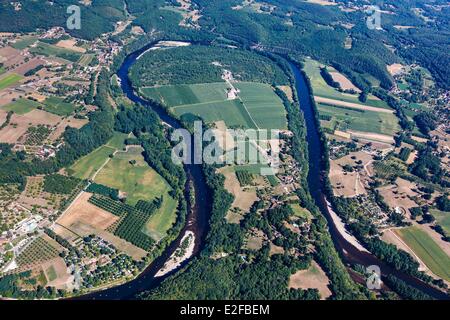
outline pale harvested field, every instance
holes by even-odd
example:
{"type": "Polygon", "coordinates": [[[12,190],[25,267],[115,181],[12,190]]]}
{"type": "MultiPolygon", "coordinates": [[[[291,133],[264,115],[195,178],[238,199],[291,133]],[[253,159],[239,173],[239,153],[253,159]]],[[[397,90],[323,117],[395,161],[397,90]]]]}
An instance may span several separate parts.
{"type": "Polygon", "coordinates": [[[71,117],[63,119],[57,126],[56,129],[52,132],[48,138],[49,140],[53,142],[57,140],[62,135],[65,130],[67,126],[78,129],[80,128],[89,122],[87,119],[76,119],[72,117],[71,117]]]}
{"type": "Polygon", "coordinates": [[[87,51],[84,48],[76,46],[77,41],[73,39],[70,39],[66,40],[60,40],[56,45],[56,46],[74,51],[82,53],[84,53],[87,51]]]}
{"type": "Polygon", "coordinates": [[[266,238],[265,234],[260,230],[250,230],[250,232],[247,236],[245,240],[244,239],[245,243],[244,248],[248,250],[259,250],[261,249],[266,238]]]}
{"type": "Polygon", "coordinates": [[[399,182],[394,185],[385,186],[378,188],[381,195],[389,206],[393,209],[399,207],[404,213],[408,214],[410,208],[418,206],[413,200],[409,198],[419,195],[410,189],[407,183],[403,182],[405,180],[399,178],[397,181],[404,180],[399,182]]]}
{"type": "Polygon", "coordinates": [[[394,29],[395,28],[399,30],[412,29],[416,28],[415,26],[411,26],[399,25],[394,25],[394,29]]]}
{"type": "Polygon", "coordinates": [[[412,135],[411,138],[412,139],[418,142],[423,143],[427,143],[428,139],[419,137],[412,135]]]}
{"type": "Polygon", "coordinates": [[[325,273],[318,264],[313,260],[310,268],[306,270],[301,270],[292,275],[291,276],[289,282],[289,288],[298,289],[318,289],[321,299],[326,299],[332,295],[332,293],[328,287],[329,283],[329,280],[325,273]]]}
{"type": "Polygon", "coordinates": [[[6,120],[8,112],[4,110],[0,109],[0,125],[2,125],[6,120]]]}
{"type": "Polygon", "coordinates": [[[363,183],[361,181],[361,177],[368,175],[372,175],[373,173],[369,165],[373,159],[371,155],[360,150],[359,152],[353,152],[346,156],[336,160],[330,160],[330,172],[329,176],[335,195],[340,196],[351,197],[367,193],[363,183]],[[354,172],[345,172],[342,168],[343,166],[348,165],[354,166],[358,160],[362,161],[362,165],[366,167],[368,172],[364,171],[360,173],[354,172]],[[356,157],[356,159],[351,159],[352,155],[356,157]]]}
{"type": "Polygon", "coordinates": [[[358,173],[354,172],[344,172],[341,166],[336,163],[335,161],[331,160],[330,163],[330,171],[329,176],[333,191],[336,196],[353,197],[362,194],[366,194],[367,192],[358,177],[358,173]]]}
{"type": "Polygon", "coordinates": [[[0,106],[2,106],[6,105],[10,103],[15,99],[17,99],[23,94],[11,89],[5,88],[4,90],[0,91],[0,106]]]}
{"type": "Polygon", "coordinates": [[[330,72],[331,77],[332,75],[333,80],[339,83],[342,89],[346,90],[350,90],[352,89],[359,93],[361,90],[354,85],[349,79],[342,74],[338,72],[330,72]]]}
{"type": "Polygon", "coordinates": [[[374,133],[362,132],[361,131],[347,130],[352,136],[352,137],[366,139],[366,140],[375,141],[391,144],[395,142],[393,137],[392,136],[374,133]]]}
{"type": "Polygon", "coordinates": [[[55,115],[41,110],[35,109],[28,113],[23,115],[14,114],[11,118],[10,124],[5,128],[0,131],[0,142],[9,143],[17,143],[20,137],[24,135],[29,127],[41,124],[43,125],[47,124],[48,125],[54,126],[61,121],[61,117],[55,115]]]}
{"type": "Polygon", "coordinates": [[[284,248],[279,246],[274,245],[271,241],[270,245],[270,249],[269,254],[271,256],[277,254],[284,254],[284,248]]]}
{"type": "Polygon", "coordinates": [[[334,6],[338,5],[337,3],[325,0],[306,0],[306,2],[312,3],[324,6],[334,6]]]}
{"type": "Polygon", "coordinates": [[[349,102],[343,101],[327,98],[316,96],[314,98],[316,102],[320,103],[331,104],[331,105],[347,107],[362,110],[372,111],[376,112],[393,114],[395,112],[392,110],[383,108],[379,108],[371,106],[364,105],[356,103],[349,102]]]}
{"type": "Polygon", "coordinates": [[[292,89],[290,86],[286,85],[279,85],[281,86],[276,86],[285,93],[290,102],[294,102],[292,89]]]}
{"type": "Polygon", "coordinates": [[[15,66],[13,65],[19,64],[24,61],[24,57],[20,55],[20,51],[11,47],[3,47],[5,48],[0,48],[0,63],[3,63],[5,67],[15,66]]]}
{"type": "Polygon", "coordinates": [[[349,140],[351,140],[351,135],[350,133],[338,130],[335,130],[334,132],[334,136],[335,135],[342,138],[349,140]]]}
{"type": "Polygon", "coordinates": [[[68,209],[57,221],[57,223],[70,229],[71,226],[76,222],[82,222],[88,224],[96,229],[105,230],[114,223],[119,220],[119,217],[112,214],[88,202],[88,201],[92,194],[90,193],[84,192],[77,199],[68,209]]]}
{"type": "Polygon", "coordinates": [[[393,76],[397,75],[398,74],[402,73],[404,66],[400,64],[397,63],[387,66],[387,69],[389,73],[393,76]]]}
{"type": "Polygon", "coordinates": [[[21,75],[25,75],[25,73],[32,69],[36,68],[37,66],[45,64],[45,61],[41,59],[37,58],[34,58],[29,61],[19,66],[13,70],[13,72],[21,75]]]}
{"type": "Polygon", "coordinates": [[[48,281],[47,286],[55,287],[57,289],[68,289],[69,283],[72,283],[73,277],[70,273],[67,272],[67,266],[62,258],[58,257],[58,258],[53,259],[42,264],[41,267],[48,281]],[[57,277],[55,280],[50,281],[50,270],[54,271],[57,277]]]}
{"type": "Polygon", "coordinates": [[[414,163],[415,159],[416,161],[417,155],[419,152],[416,150],[415,150],[409,155],[408,159],[406,159],[405,163],[408,164],[414,163]]]}
{"type": "Polygon", "coordinates": [[[224,167],[219,170],[225,177],[225,181],[224,186],[226,190],[234,195],[235,199],[231,207],[237,207],[245,212],[249,211],[253,203],[258,200],[257,193],[256,195],[256,190],[243,191],[240,185],[233,168],[231,167],[224,167]]]}

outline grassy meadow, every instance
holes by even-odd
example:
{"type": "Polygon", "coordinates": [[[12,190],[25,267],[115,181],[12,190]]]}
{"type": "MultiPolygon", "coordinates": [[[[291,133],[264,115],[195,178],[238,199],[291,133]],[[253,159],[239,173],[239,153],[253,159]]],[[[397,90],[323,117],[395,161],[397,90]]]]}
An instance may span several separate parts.
{"type": "Polygon", "coordinates": [[[189,114],[198,116],[208,123],[223,120],[228,127],[254,128],[269,129],[287,129],[286,113],[281,100],[269,85],[260,83],[244,82],[237,82],[233,84],[236,88],[240,90],[239,98],[234,100],[227,100],[227,93],[228,84],[224,82],[218,82],[216,83],[186,85],[171,85],[155,87],[146,87],[140,89],[141,94],[148,98],[159,101],[169,107],[178,116],[189,114]]]}
{"type": "Polygon", "coordinates": [[[17,100],[6,105],[1,107],[1,109],[8,111],[12,111],[17,114],[22,115],[27,113],[35,109],[40,106],[41,106],[41,104],[35,101],[27,99],[21,98],[17,99],[17,100]]]}
{"type": "Polygon", "coordinates": [[[2,90],[19,82],[23,77],[20,75],[14,73],[10,73],[1,77],[0,82],[0,90],[2,90]]]}
{"type": "Polygon", "coordinates": [[[405,242],[426,265],[432,272],[450,282],[450,258],[446,254],[433,240],[429,235],[417,227],[413,226],[412,227],[404,228],[396,231],[405,242]]]}
{"type": "Polygon", "coordinates": [[[388,135],[393,135],[400,130],[397,117],[393,114],[366,110],[353,109],[346,107],[335,106],[319,103],[317,104],[320,115],[330,116],[335,128],[344,131],[348,129],[357,131],[370,132],[388,135]]]}
{"type": "MultiPolygon", "coordinates": [[[[304,70],[311,82],[314,91],[314,95],[327,98],[354,103],[361,103],[358,99],[358,94],[353,94],[342,93],[327,84],[323,78],[320,72],[320,67],[322,64],[317,61],[310,59],[305,59],[304,70]]],[[[363,104],[376,107],[383,108],[390,108],[384,101],[380,100],[373,95],[369,95],[367,101],[363,104]]],[[[332,71],[331,67],[329,70],[332,71]]]]}

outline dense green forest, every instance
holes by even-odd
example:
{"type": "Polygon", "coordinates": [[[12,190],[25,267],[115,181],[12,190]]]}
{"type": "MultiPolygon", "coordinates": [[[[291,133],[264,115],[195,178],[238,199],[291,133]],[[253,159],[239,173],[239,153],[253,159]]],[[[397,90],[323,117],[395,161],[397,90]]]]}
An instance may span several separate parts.
{"type": "Polygon", "coordinates": [[[174,84],[189,84],[215,82],[223,82],[221,77],[224,69],[230,70],[233,74],[236,80],[259,82],[273,84],[285,84],[288,82],[286,77],[280,68],[269,59],[259,55],[256,55],[248,51],[236,49],[194,45],[194,46],[175,48],[169,50],[161,50],[142,56],[133,67],[131,71],[130,76],[135,87],[174,84]]]}
{"type": "Polygon", "coordinates": [[[94,39],[103,33],[113,31],[115,22],[125,18],[124,5],[122,0],[93,0],[91,5],[81,5],[80,3],[69,0],[55,0],[51,2],[48,1],[20,0],[21,10],[14,10],[13,2],[3,1],[0,4],[0,31],[15,32],[32,32],[39,28],[45,29],[57,26],[66,28],[66,22],[70,14],[67,13],[67,8],[71,5],[77,5],[80,7],[81,23],[81,29],[67,30],[72,36],[88,39],[94,39]]]}

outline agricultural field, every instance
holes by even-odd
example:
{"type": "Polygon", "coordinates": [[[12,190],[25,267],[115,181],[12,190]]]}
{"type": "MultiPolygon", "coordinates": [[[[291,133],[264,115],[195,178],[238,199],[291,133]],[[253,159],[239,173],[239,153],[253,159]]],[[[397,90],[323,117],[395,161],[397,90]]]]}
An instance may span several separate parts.
{"type": "MultiPolygon", "coordinates": [[[[320,72],[321,64],[315,60],[309,59],[305,59],[304,70],[309,78],[314,91],[314,95],[326,98],[353,103],[361,103],[358,99],[358,95],[354,94],[342,93],[327,84],[323,78],[320,72]]],[[[389,106],[383,101],[372,95],[369,95],[367,101],[363,104],[370,106],[381,108],[385,108],[389,109],[389,106]]],[[[333,68],[327,68],[332,72],[333,72],[333,68]]]]}
{"type": "Polygon", "coordinates": [[[281,100],[269,85],[260,83],[244,82],[236,82],[232,84],[240,91],[237,99],[231,100],[227,100],[227,95],[226,93],[228,86],[224,81],[219,83],[184,85],[179,85],[141,88],[141,92],[145,97],[153,99],[165,104],[178,116],[189,114],[195,115],[200,117],[209,123],[223,120],[228,128],[233,127],[275,129],[286,129],[287,125],[285,110],[281,100]]]}
{"type": "Polygon", "coordinates": [[[66,170],[69,174],[80,179],[90,179],[104,164],[108,160],[110,155],[114,153],[116,149],[105,145],[100,147],[94,151],[87,155],[81,158],[70,167],[66,170]]]}
{"type": "Polygon", "coordinates": [[[66,102],[65,103],[63,98],[55,97],[48,97],[44,102],[44,107],[45,111],[61,116],[67,116],[71,114],[76,108],[73,104],[66,102]]]}
{"type": "Polygon", "coordinates": [[[60,117],[42,110],[35,109],[23,115],[13,114],[10,121],[9,125],[4,128],[0,130],[0,142],[12,143],[16,143],[24,138],[29,128],[35,126],[41,125],[50,126],[55,126],[61,121],[60,117]]]}
{"type": "Polygon", "coordinates": [[[67,168],[67,172],[77,178],[84,179],[88,179],[92,178],[95,173],[104,165],[109,158],[115,151],[120,150],[125,147],[124,142],[127,137],[126,134],[119,133],[115,133],[108,143],[100,147],[89,154],[81,158],[76,162],[71,167],[67,168]]]}
{"type": "Polygon", "coordinates": [[[126,194],[127,199],[126,202],[131,205],[135,205],[140,200],[145,200],[149,201],[168,192],[170,188],[166,181],[151,168],[144,160],[141,154],[143,150],[139,147],[129,147],[127,152],[117,152],[114,156],[102,169],[95,178],[94,182],[113,188],[117,189],[126,194]]]}
{"type": "Polygon", "coordinates": [[[447,212],[441,211],[437,209],[433,209],[429,211],[435,218],[438,225],[440,225],[446,232],[446,233],[450,235],[450,212],[447,212]]]}
{"type": "Polygon", "coordinates": [[[1,77],[0,82],[0,90],[2,90],[19,82],[23,77],[20,75],[14,73],[10,73],[3,76],[1,77]]]}
{"type": "Polygon", "coordinates": [[[294,216],[297,217],[306,219],[310,221],[313,217],[311,213],[306,209],[301,207],[298,203],[291,204],[291,206],[294,213],[294,216]]]}
{"type": "Polygon", "coordinates": [[[148,209],[144,211],[138,209],[138,206],[134,207],[111,199],[111,198],[94,195],[89,200],[89,202],[97,207],[120,217],[120,220],[110,226],[107,230],[112,232],[115,235],[123,239],[144,250],[149,251],[154,242],[153,239],[143,232],[144,226],[150,217],[158,207],[150,203],[144,207],[148,209]]]}
{"type": "Polygon", "coordinates": [[[335,130],[345,131],[350,130],[365,132],[371,132],[391,136],[396,134],[400,129],[397,118],[394,114],[390,113],[356,109],[348,107],[329,105],[331,104],[318,103],[318,109],[320,114],[331,118],[335,123],[335,130]]]}
{"type": "Polygon", "coordinates": [[[51,130],[48,126],[44,125],[38,125],[35,127],[33,126],[28,128],[24,144],[28,146],[38,146],[44,144],[44,143],[49,136],[51,132],[51,130]]]}
{"type": "Polygon", "coordinates": [[[238,127],[245,128],[251,128],[256,129],[256,125],[247,112],[243,103],[238,100],[226,100],[224,101],[207,103],[181,106],[172,108],[172,109],[176,116],[180,117],[183,115],[195,115],[202,118],[205,122],[210,123],[222,120],[224,121],[228,128],[238,127]]]}
{"type": "Polygon", "coordinates": [[[31,267],[48,260],[58,257],[58,250],[52,246],[49,242],[42,237],[40,237],[35,240],[22,251],[17,258],[16,261],[19,267],[31,267]]]}
{"type": "Polygon", "coordinates": [[[325,299],[332,295],[332,293],[328,286],[330,282],[327,276],[321,267],[313,260],[309,269],[304,270],[300,270],[291,276],[289,282],[289,288],[298,289],[309,289],[314,288],[318,290],[320,294],[321,299],[325,299]]]}
{"type": "Polygon", "coordinates": [[[22,50],[28,47],[34,43],[38,40],[38,37],[34,36],[25,36],[11,45],[14,48],[18,50],[22,50]]]}
{"type": "Polygon", "coordinates": [[[6,111],[12,111],[17,114],[22,115],[27,113],[35,109],[40,106],[41,106],[41,104],[35,101],[28,99],[20,98],[15,101],[0,108],[6,111]]]}
{"type": "Polygon", "coordinates": [[[394,231],[402,238],[402,239],[428,267],[433,273],[449,282],[450,280],[450,270],[448,267],[450,264],[450,258],[446,254],[433,240],[429,235],[417,227],[413,226],[394,231]]]}
{"type": "Polygon", "coordinates": [[[219,82],[217,83],[185,85],[173,85],[154,87],[145,87],[140,90],[144,97],[159,101],[169,107],[202,103],[223,101],[227,99],[227,95],[226,94],[228,86],[225,82],[219,82]]]}
{"type": "MultiPolygon", "coordinates": [[[[78,238],[94,234],[113,244],[116,248],[132,257],[136,260],[139,260],[147,254],[144,250],[120,238],[107,230],[113,226],[118,224],[120,220],[120,216],[109,211],[113,211],[110,206],[104,205],[103,206],[95,205],[90,201],[92,194],[84,191],[57,221],[53,229],[59,235],[71,242],[77,241],[78,238]]],[[[118,209],[126,205],[108,198],[96,196],[96,198],[110,200],[105,204],[117,204],[118,209]]],[[[116,213],[123,211],[119,209],[116,213]]]]}
{"type": "Polygon", "coordinates": [[[227,191],[234,195],[235,198],[232,204],[232,208],[236,208],[244,212],[248,212],[254,202],[258,200],[257,194],[255,188],[248,188],[244,189],[241,185],[238,179],[235,171],[239,168],[239,170],[245,170],[238,166],[228,166],[220,169],[219,172],[225,176],[224,186],[227,191]]]}
{"type": "Polygon", "coordinates": [[[270,86],[266,84],[245,82],[239,82],[235,84],[236,88],[240,90],[239,96],[258,128],[271,129],[287,129],[286,113],[281,99],[278,97],[270,86]]]}
{"type": "Polygon", "coordinates": [[[145,226],[143,231],[152,238],[156,241],[158,241],[165,237],[167,233],[171,228],[176,221],[176,215],[177,201],[168,195],[164,195],[164,199],[161,208],[156,211],[150,218],[147,222],[145,226]]]}
{"type": "Polygon", "coordinates": [[[94,55],[92,54],[85,54],[80,58],[81,59],[77,62],[81,65],[85,67],[89,65],[93,60],[94,59],[94,55]]]}
{"type": "MultiPolygon", "coordinates": [[[[158,197],[163,197],[163,202],[161,206],[145,223],[144,232],[157,241],[163,238],[176,220],[176,209],[177,203],[169,194],[171,188],[165,180],[145,162],[141,154],[143,150],[139,147],[128,147],[127,152],[117,152],[113,158],[105,165],[95,178],[95,182],[116,189],[120,190],[121,194],[126,195],[126,203],[132,206],[136,205],[140,200],[151,201],[158,197]]],[[[115,137],[115,143],[112,139],[109,144],[119,144],[120,138],[124,139],[124,135],[115,137]]]]}
{"type": "Polygon", "coordinates": [[[81,59],[82,54],[78,52],[71,50],[59,47],[42,42],[37,42],[37,44],[29,49],[29,51],[35,54],[47,56],[52,57],[56,57],[61,58],[67,60],[71,62],[76,62],[81,59]]]}

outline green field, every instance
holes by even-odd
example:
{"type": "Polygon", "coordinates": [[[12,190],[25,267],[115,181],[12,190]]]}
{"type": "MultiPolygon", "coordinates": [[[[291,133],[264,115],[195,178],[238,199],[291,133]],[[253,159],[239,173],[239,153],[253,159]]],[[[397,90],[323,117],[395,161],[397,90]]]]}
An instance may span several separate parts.
{"type": "MultiPolygon", "coordinates": [[[[108,142],[106,145],[107,146],[108,146],[115,149],[122,150],[125,146],[125,141],[128,137],[130,135],[118,132],[115,132],[113,136],[108,142]]],[[[135,136],[133,135],[132,135],[133,137],[135,136]]]]}
{"type": "Polygon", "coordinates": [[[231,100],[227,100],[227,91],[228,85],[224,82],[217,83],[186,85],[176,85],[145,88],[141,88],[141,93],[146,97],[161,102],[172,109],[177,116],[188,114],[192,114],[200,117],[207,122],[212,122],[223,120],[228,127],[258,128],[271,129],[286,129],[287,127],[285,110],[281,100],[269,85],[259,83],[241,82],[235,83],[236,88],[240,90],[239,99],[231,100]]]}
{"type": "MultiPolygon", "coordinates": [[[[126,203],[133,206],[140,200],[151,201],[158,197],[163,196],[163,203],[160,209],[151,216],[146,225],[143,231],[145,233],[157,241],[163,238],[176,220],[176,213],[177,201],[172,198],[169,194],[171,188],[167,182],[154,170],[145,162],[142,154],[142,149],[138,147],[132,147],[126,152],[117,152],[114,157],[103,168],[95,178],[95,182],[125,192],[127,196],[126,203]],[[133,160],[137,161],[134,165],[129,162],[133,160]]],[[[108,144],[118,146],[120,139],[125,137],[117,135],[108,144]]]]}
{"type": "Polygon", "coordinates": [[[256,126],[250,117],[241,101],[237,100],[228,100],[224,101],[186,105],[171,108],[177,116],[192,114],[201,117],[206,122],[211,123],[217,121],[223,120],[228,128],[233,127],[253,128],[256,129],[256,126]]]}
{"type": "Polygon", "coordinates": [[[22,50],[26,48],[35,42],[38,38],[39,37],[31,36],[27,36],[25,37],[24,37],[20,40],[12,44],[11,46],[16,49],[21,50],[22,50]]]}
{"type": "Polygon", "coordinates": [[[118,152],[104,167],[95,178],[95,182],[113,188],[117,189],[127,194],[127,203],[134,206],[139,199],[149,201],[169,190],[169,186],[144,160],[143,156],[141,155],[142,151],[140,147],[133,147],[127,152],[118,152]],[[132,165],[129,161],[136,160],[136,164],[132,165]]]}
{"type": "Polygon", "coordinates": [[[291,204],[290,207],[291,207],[293,211],[295,216],[306,219],[310,221],[313,217],[311,213],[306,209],[301,207],[299,204],[295,203],[296,204],[291,204]]]}
{"type": "Polygon", "coordinates": [[[0,108],[7,111],[12,111],[16,113],[17,114],[22,115],[27,113],[35,109],[39,106],[41,106],[41,104],[35,101],[27,99],[20,98],[15,101],[9,104],[2,107],[0,108]]]}
{"type": "Polygon", "coordinates": [[[38,43],[35,47],[29,48],[30,52],[40,55],[42,55],[52,57],[58,57],[67,60],[71,62],[76,62],[80,59],[83,54],[68,49],[62,48],[42,42],[38,42],[38,43]]]}
{"type": "Polygon", "coordinates": [[[340,92],[334,88],[328,85],[323,78],[320,72],[320,68],[321,64],[315,60],[309,59],[305,59],[304,70],[311,82],[314,91],[314,95],[327,98],[355,103],[363,104],[371,106],[390,109],[388,105],[383,101],[378,99],[372,95],[369,95],[367,100],[365,103],[361,103],[358,98],[357,94],[353,95],[340,92]]]}
{"type": "Polygon", "coordinates": [[[226,100],[227,84],[223,81],[218,83],[186,85],[174,85],[155,87],[141,89],[141,93],[146,97],[159,101],[169,107],[210,102],[220,102],[226,100]]]}
{"type": "Polygon", "coordinates": [[[49,282],[53,281],[57,279],[57,276],[56,271],[53,265],[49,267],[46,271],[46,272],[48,279],[49,282]]]}
{"type": "Polygon", "coordinates": [[[61,116],[66,116],[71,114],[76,108],[73,104],[65,102],[63,98],[55,97],[48,97],[44,102],[45,107],[43,108],[47,111],[54,114],[61,116]]]}
{"type": "Polygon", "coordinates": [[[105,162],[108,159],[109,155],[113,153],[115,149],[108,146],[102,146],[89,154],[81,158],[74,164],[69,168],[67,170],[69,174],[81,179],[88,179],[92,177],[95,173],[105,162]]]}
{"type": "MultiPolygon", "coordinates": [[[[269,167],[267,164],[259,163],[258,164],[254,164],[238,165],[234,166],[234,168],[235,172],[240,171],[246,171],[252,174],[257,175],[261,175],[261,169],[264,168],[269,169],[269,167]]],[[[269,182],[272,187],[276,186],[280,183],[278,179],[275,175],[267,175],[265,176],[269,182]]]]}
{"type": "Polygon", "coordinates": [[[23,77],[20,75],[14,73],[10,73],[0,79],[0,90],[2,90],[10,86],[15,84],[20,81],[23,77]]]}
{"type": "Polygon", "coordinates": [[[332,118],[331,122],[336,121],[336,128],[344,131],[348,129],[358,131],[378,133],[388,135],[393,135],[400,130],[397,117],[394,114],[378,112],[367,110],[352,109],[345,107],[333,106],[326,104],[319,103],[317,104],[320,115],[324,115],[331,116],[332,118]]]}
{"type": "Polygon", "coordinates": [[[259,83],[239,82],[234,85],[240,90],[239,96],[245,105],[252,118],[259,128],[270,129],[287,129],[286,111],[281,100],[269,85],[259,83]]]}
{"type": "Polygon", "coordinates": [[[87,66],[91,63],[94,58],[94,55],[92,54],[83,54],[78,63],[83,66],[87,66]]]}
{"type": "Polygon", "coordinates": [[[429,211],[436,219],[437,224],[439,224],[445,231],[449,236],[450,234],[450,212],[446,212],[435,209],[433,209],[429,211]]]}
{"type": "Polygon", "coordinates": [[[413,226],[413,227],[404,228],[397,231],[403,240],[426,265],[433,273],[450,282],[450,258],[446,254],[433,240],[430,236],[417,227],[413,226]]]}
{"type": "Polygon", "coordinates": [[[143,231],[152,238],[157,241],[163,238],[171,228],[175,222],[177,215],[176,216],[177,201],[165,193],[164,196],[164,200],[161,208],[155,213],[151,216],[145,227],[143,231]]]}

